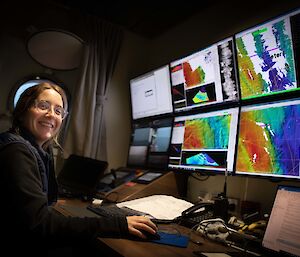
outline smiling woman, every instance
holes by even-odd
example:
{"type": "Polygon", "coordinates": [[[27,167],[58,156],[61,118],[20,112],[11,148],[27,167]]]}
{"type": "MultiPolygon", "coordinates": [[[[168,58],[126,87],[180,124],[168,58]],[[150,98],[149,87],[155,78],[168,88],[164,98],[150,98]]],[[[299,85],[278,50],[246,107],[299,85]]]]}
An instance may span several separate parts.
{"type": "Polygon", "coordinates": [[[19,131],[23,129],[28,130],[34,137],[35,141],[42,149],[45,143],[49,143],[47,145],[52,141],[59,145],[57,141],[57,136],[62,123],[63,118],[65,118],[65,113],[67,113],[68,104],[66,95],[62,88],[54,84],[45,82],[29,88],[22,93],[19,101],[18,101],[13,113],[13,122],[12,126],[14,131],[19,131]],[[46,102],[50,105],[48,109],[41,106],[41,101],[46,102]],[[60,113],[56,113],[58,109],[62,109],[60,113]]]}
{"type": "Polygon", "coordinates": [[[61,96],[56,90],[48,88],[44,90],[37,98],[33,105],[30,107],[24,116],[23,126],[31,132],[35,138],[37,143],[41,147],[49,140],[55,137],[59,130],[62,123],[63,116],[62,115],[63,111],[57,111],[63,108],[63,101],[61,96]],[[49,108],[46,108],[46,103],[49,108]]]}
{"type": "Polygon", "coordinates": [[[0,212],[1,230],[6,236],[2,245],[9,251],[19,255],[26,255],[25,252],[33,256],[61,256],[61,248],[68,248],[68,253],[64,252],[63,256],[83,256],[86,251],[94,256],[98,256],[101,252],[95,245],[97,236],[106,237],[127,237],[131,234],[145,239],[144,231],[155,234],[157,227],[148,218],[135,216],[125,217],[95,218],[63,217],[52,208],[57,199],[58,191],[54,168],[53,153],[52,155],[53,145],[58,143],[57,136],[64,121],[68,107],[67,99],[64,90],[55,84],[47,83],[41,83],[27,89],[22,93],[14,111],[12,129],[0,134],[0,161],[1,165],[0,182],[0,195],[6,195],[2,202],[6,207],[6,212],[0,212]],[[19,247],[15,248],[16,234],[20,238],[19,247]],[[92,254],[94,244],[94,249],[99,251],[92,254]]]}

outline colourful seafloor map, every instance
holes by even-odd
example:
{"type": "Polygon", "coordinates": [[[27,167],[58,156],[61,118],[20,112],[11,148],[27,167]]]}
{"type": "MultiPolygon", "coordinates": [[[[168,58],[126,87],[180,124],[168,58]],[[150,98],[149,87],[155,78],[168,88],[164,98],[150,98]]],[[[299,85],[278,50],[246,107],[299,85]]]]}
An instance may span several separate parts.
{"type": "Polygon", "coordinates": [[[296,105],[284,106],[257,110],[252,110],[241,112],[241,118],[238,145],[236,170],[243,172],[298,176],[299,176],[299,161],[300,139],[300,104],[296,105]]]}
{"type": "Polygon", "coordinates": [[[283,91],[296,89],[297,88],[295,67],[291,33],[290,22],[288,18],[284,18],[267,24],[249,32],[237,36],[236,41],[238,61],[238,69],[240,81],[241,95],[243,99],[262,96],[283,91]]]}

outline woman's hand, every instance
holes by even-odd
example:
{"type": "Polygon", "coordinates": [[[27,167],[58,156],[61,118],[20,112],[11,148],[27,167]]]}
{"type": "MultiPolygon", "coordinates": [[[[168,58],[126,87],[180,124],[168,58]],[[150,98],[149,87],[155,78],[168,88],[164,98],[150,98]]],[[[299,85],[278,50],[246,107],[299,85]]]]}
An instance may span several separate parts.
{"type": "Polygon", "coordinates": [[[130,234],[134,235],[143,239],[146,239],[146,237],[143,233],[143,231],[147,232],[151,234],[155,234],[157,231],[157,227],[149,218],[142,216],[127,216],[128,229],[130,234]]]}

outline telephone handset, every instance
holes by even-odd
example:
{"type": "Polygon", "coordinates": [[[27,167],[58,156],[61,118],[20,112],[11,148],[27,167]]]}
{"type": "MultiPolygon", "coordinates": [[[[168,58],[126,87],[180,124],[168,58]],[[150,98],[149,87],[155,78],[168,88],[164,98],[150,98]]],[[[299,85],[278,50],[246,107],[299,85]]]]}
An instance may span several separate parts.
{"type": "Polygon", "coordinates": [[[191,207],[183,211],[181,216],[180,217],[180,224],[181,224],[188,227],[192,227],[200,222],[204,220],[213,218],[214,216],[214,204],[210,202],[203,202],[194,205],[191,207]]]}

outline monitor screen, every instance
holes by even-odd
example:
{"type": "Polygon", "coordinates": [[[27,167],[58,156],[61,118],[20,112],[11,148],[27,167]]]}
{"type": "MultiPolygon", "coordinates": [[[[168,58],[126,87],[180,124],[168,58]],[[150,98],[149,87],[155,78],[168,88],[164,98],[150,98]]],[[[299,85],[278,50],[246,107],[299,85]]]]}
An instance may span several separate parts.
{"type": "Polygon", "coordinates": [[[72,154],[64,161],[63,166],[57,177],[58,184],[60,193],[71,196],[92,196],[95,192],[96,188],[101,177],[103,177],[108,165],[107,161],[102,161],[81,156],[72,154]]]}
{"type": "Polygon", "coordinates": [[[181,59],[175,61],[170,64],[172,92],[174,112],[187,111],[197,107],[212,104],[229,101],[238,101],[237,79],[235,59],[233,43],[233,38],[229,38],[214,44],[207,48],[181,59]]]}
{"type": "Polygon", "coordinates": [[[297,83],[297,64],[299,70],[299,64],[295,63],[299,56],[299,36],[300,32],[299,27],[300,15],[300,10],[277,18],[265,23],[239,33],[235,35],[237,57],[238,63],[238,73],[240,84],[240,89],[241,99],[244,100],[284,93],[294,91],[299,89],[299,83],[297,83]]]}
{"type": "Polygon", "coordinates": [[[169,66],[165,64],[165,66],[142,75],[130,80],[130,90],[131,98],[132,116],[133,120],[160,115],[173,113],[173,110],[171,92],[169,66]]]}
{"type": "Polygon", "coordinates": [[[300,227],[300,187],[284,186],[279,186],[276,195],[275,199],[271,213],[264,236],[262,243],[262,245],[266,248],[276,252],[280,252],[282,254],[279,256],[300,256],[300,239],[299,235],[300,227]]]}
{"type": "Polygon", "coordinates": [[[299,168],[300,130],[300,99],[293,99],[246,106],[241,107],[236,164],[236,174],[256,175],[283,178],[300,178],[299,168]]]}
{"type": "Polygon", "coordinates": [[[191,171],[204,171],[216,173],[232,172],[234,164],[234,156],[236,144],[238,117],[239,111],[237,107],[228,109],[192,115],[175,117],[171,140],[170,155],[168,167],[171,169],[179,169],[191,171]]]}
{"type": "Polygon", "coordinates": [[[149,169],[151,168],[155,168],[163,170],[167,169],[169,148],[170,144],[173,121],[173,118],[165,118],[161,119],[157,119],[144,121],[137,121],[133,123],[133,130],[129,150],[127,166],[131,167],[136,167],[149,169]]]}

